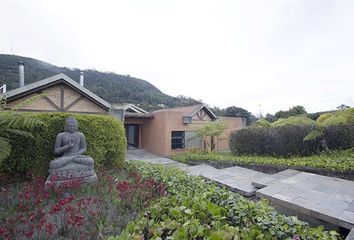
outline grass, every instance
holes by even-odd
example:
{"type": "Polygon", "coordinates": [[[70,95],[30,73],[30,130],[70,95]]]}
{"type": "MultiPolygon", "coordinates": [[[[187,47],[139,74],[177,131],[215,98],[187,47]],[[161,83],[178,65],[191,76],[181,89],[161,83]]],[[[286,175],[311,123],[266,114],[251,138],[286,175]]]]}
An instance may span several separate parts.
{"type": "Polygon", "coordinates": [[[227,162],[243,164],[259,164],[280,165],[284,166],[305,167],[311,167],[315,168],[331,170],[343,172],[347,171],[354,170],[354,153],[352,148],[347,150],[337,151],[332,151],[328,153],[324,153],[316,155],[304,157],[279,158],[268,156],[236,156],[230,153],[216,153],[192,152],[173,156],[172,159],[178,161],[186,163],[193,161],[204,161],[227,162]]]}

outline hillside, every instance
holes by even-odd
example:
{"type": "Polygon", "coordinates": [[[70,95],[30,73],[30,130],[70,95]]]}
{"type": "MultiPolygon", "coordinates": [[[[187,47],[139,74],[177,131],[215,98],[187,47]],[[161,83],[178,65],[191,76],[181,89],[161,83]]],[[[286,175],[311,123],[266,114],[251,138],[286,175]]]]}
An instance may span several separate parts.
{"type": "Polygon", "coordinates": [[[149,111],[161,108],[161,106],[168,107],[172,107],[195,104],[199,102],[191,98],[178,97],[178,98],[167,95],[163,93],[157,88],[148,82],[144,80],[128,76],[121,75],[110,72],[102,72],[94,70],[82,70],[56,66],[36,59],[12,55],[0,54],[0,85],[6,83],[8,91],[18,87],[18,61],[23,61],[25,65],[25,85],[36,81],[41,80],[59,73],[63,73],[75,80],[78,81],[81,70],[85,73],[85,87],[110,103],[133,103],[149,111]]]}

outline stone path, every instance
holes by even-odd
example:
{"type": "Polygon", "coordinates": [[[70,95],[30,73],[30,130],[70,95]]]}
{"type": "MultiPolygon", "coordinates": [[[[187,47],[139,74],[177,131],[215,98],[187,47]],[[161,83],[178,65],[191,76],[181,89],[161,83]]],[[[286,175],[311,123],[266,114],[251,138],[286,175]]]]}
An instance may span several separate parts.
{"type": "Polygon", "coordinates": [[[176,167],[186,171],[192,175],[198,175],[241,194],[248,197],[256,195],[257,197],[266,198],[276,206],[280,206],[308,216],[349,230],[354,227],[354,182],[346,180],[293,170],[289,169],[275,174],[267,174],[244,168],[238,167],[232,167],[221,169],[217,169],[208,165],[203,165],[192,166],[174,161],[168,158],[160,157],[141,149],[128,151],[127,156],[127,160],[138,160],[170,166],[176,167]]]}

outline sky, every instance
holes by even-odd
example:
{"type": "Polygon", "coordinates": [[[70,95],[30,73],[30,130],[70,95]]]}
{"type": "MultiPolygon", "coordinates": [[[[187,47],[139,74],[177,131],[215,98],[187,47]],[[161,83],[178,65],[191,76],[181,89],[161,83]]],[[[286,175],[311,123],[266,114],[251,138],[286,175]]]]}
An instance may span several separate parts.
{"type": "Polygon", "coordinates": [[[354,0],[348,0],[194,0],[85,0],[0,0],[0,53],[19,55],[39,59],[58,66],[114,72],[147,80],[165,93],[173,96],[184,95],[200,100],[211,106],[223,107],[236,106],[244,108],[256,115],[286,110],[295,105],[303,105],[308,112],[331,110],[342,104],[354,106],[354,0]]]}

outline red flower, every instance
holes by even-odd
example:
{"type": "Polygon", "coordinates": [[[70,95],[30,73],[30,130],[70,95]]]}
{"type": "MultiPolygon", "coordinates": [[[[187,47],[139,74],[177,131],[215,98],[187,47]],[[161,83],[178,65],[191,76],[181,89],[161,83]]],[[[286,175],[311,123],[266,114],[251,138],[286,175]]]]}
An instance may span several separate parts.
{"type": "Polygon", "coordinates": [[[7,229],[3,227],[0,227],[0,236],[4,235],[7,231],[7,229]]]}
{"type": "Polygon", "coordinates": [[[52,234],[53,234],[54,230],[54,225],[52,223],[48,223],[46,226],[46,229],[47,233],[52,234]]]}
{"type": "Polygon", "coordinates": [[[32,238],[33,234],[34,234],[34,230],[29,231],[24,233],[27,238],[32,238]]]}

